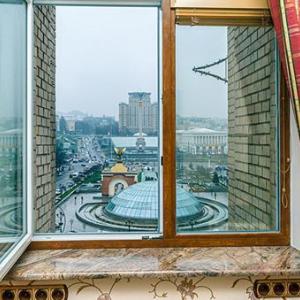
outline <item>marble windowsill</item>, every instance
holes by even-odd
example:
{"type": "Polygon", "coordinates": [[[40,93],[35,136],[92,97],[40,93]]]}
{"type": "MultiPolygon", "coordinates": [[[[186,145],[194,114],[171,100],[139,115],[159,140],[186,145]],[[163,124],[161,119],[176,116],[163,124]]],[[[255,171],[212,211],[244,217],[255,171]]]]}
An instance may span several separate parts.
{"type": "Polygon", "coordinates": [[[273,276],[300,276],[300,251],[290,247],[241,247],[237,248],[182,248],[138,249],[94,249],[84,250],[80,249],[62,250],[45,250],[27,251],[20,259],[4,280],[65,280],[83,278],[97,278],[123,276],[128,277],[199,276],[239,276],[243,275],[254,276],[268,275],[273,276]]]}

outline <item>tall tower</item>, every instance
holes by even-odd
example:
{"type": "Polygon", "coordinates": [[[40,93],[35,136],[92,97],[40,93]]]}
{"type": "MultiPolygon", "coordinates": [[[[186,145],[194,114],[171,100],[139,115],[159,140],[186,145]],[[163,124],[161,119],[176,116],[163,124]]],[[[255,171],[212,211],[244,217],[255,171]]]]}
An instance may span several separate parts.
{"type": "Polygon", "coordinates": [[[141,98],[138,102],[138,123],[139,132],[138,137],[136,143],[136,144],[138,151],[144,151],[145,146],[146,144],[145,140],[143,136],[143,108],[144,104],[141,98]]]}
{"type": "Polygon", "coordinates": [[[129,122],[129,114],[128,116],[129,109],[129,105],[123,102],[121,103],[119,103],[119,128],[120,132],[121,132],[125,130],[125,132],[128,128],[129,122]]]}
{"type": "Polygon", "coordinates": [[[127,131],[132,134],[139,133],[140,127],[140,115],[142,119],[141,121],[143,132],[148,134],[152,134],[157,133],[158,129],[158,102],[151,103],[151,93],[143,92],[128,92],[129,100],[129,104],[123,102],[119,104],[119,125],[120,131],[127,131]],[[140,106],[142,102],[142,108],[140,106]]]}

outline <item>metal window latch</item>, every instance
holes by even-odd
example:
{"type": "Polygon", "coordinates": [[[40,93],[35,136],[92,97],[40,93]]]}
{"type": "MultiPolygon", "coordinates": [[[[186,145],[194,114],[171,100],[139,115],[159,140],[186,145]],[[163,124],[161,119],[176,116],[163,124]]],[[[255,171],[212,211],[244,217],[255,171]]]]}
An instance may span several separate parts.
{"type": "Polygon", "coordinates": [[[161,235],[157,236],[155,236],[150,239],[154,240],[162,240],[163,238],[163,236],[161,235]]]}
{"type": "Polygon", "coordinates": [[[292,279],[279,279],[259,280],[255,281],[253,289],[255,294],[256,298],[260,299],[275,298],[281,298],[285,299],[291,297],[291,298],[298,297],[300,296],[300,279],[294,279],[290,278],[292,279]]]}
{"type": "Polygon", "coordinates": [[[5,286],[0,286],[0,299],[3,300],[42,300],[68,300],[68,288],[64,285],[36,285],[32,285],[12,286],[13,285],[5,286]]]}
{"type": "Polygon", "coordinates": [[[152,237],[148,236],[142,236],[142,240],[159,240],[163,239],[163,236],[161,235],[159,235],[157,236],[152,237]]]}

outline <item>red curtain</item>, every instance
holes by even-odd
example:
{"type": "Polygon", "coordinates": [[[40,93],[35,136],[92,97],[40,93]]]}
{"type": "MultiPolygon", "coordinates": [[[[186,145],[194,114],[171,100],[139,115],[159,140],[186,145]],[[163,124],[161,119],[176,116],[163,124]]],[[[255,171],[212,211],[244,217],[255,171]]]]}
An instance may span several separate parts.
{"type": "Polygon", "coordinates": [[[300,90],[300,0],[269,0],[269,3],[273,20],[278,42],[280,55],[285,77],[287,81],[290,95],[293,101],[299,131],[300,129],[300,104],[299,100],[300,90]]]}

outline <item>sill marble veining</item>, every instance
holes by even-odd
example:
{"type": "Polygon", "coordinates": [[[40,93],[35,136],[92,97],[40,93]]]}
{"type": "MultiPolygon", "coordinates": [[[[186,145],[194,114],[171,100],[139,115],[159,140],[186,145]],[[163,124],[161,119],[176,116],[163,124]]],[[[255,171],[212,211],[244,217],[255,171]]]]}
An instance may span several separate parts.
{"type": "Polygon", "coordinates": [[[248,247],[224,248],[177,248],[111,249],[78,249],[56,250],[41,250],[27,251],[19,260],[4,280],[66,280],[82,278],[92,278],[115,277],[154,277],[177,276],[244,276],[300,276],[300,251],[290,247],[248,247]]]}

